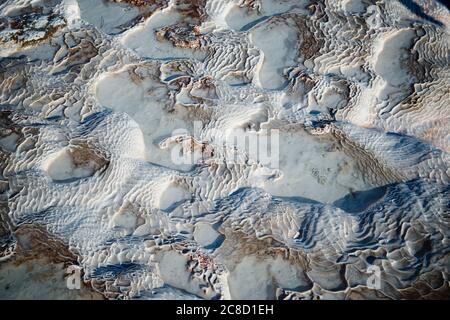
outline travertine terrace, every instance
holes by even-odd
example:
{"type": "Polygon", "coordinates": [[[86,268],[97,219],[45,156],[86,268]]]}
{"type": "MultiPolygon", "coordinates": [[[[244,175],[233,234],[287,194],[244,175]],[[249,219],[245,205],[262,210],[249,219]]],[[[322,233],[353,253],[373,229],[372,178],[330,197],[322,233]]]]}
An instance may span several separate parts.
{"type": "Polygon", "coordinates": [[[417,0],[419,11],[397,0],[1,0],[0,4],[0,298],[60,296],[85,298],[142,299],[450,299],[450,14],[443,1],[417,0]],[[230,132],[260,139],[273,130],[279,134],[278,144],[268,146],[278,154],[277,165],[264,163],[229,139],[230,132]],[[65,289],[64,268],[74,264],[82,269],[83,288],[79,293],[65,289]],[[174,151],[193,162],[174,162],[174,151]],[[238,153],[238,161],[228,161],[226,154],[231,150],[238,153]],[[49,288],[32,277],[46,275],[49,288]],[[31,264],[36,273],[22,271],[31,264]]]}

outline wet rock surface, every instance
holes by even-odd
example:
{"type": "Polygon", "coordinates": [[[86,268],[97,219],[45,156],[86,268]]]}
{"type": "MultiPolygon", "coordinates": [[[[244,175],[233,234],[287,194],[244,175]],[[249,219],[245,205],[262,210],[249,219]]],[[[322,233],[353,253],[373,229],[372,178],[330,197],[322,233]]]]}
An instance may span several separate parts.
{"type": "Polygon", "coordinates": [[[399,1],[345,0],[205,0],[93,1],[82,0],[6,1],[0,3],[0,299],[40,298],[38,291],[50,298],[174,299],[449,299],[450,235],[449,105],[450,101],[449,10],[440,1],[418,0],[419,11],[399,1]],[[278,156],[277,161],[265,162],[233,139],[233,133],[260,141],[276,129],[280,139],[264,140],[278,156]],[[82,268],[82,289],[76,292],[66,288],[67,268],[72,265],[82,268]],[[237,156],[229,162],[230,151],[237,156]]]}

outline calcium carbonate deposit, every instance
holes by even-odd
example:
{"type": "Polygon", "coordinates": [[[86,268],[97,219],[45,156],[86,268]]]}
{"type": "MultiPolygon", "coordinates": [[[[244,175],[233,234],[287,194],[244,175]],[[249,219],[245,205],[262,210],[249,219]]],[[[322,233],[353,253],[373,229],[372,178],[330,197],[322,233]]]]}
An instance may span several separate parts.
{"type": "Polygon", "coordinates": [[[444,1],[429,0],[0,0],[0,298],[168,299],[450,299],[450,12],[444,1]]]}

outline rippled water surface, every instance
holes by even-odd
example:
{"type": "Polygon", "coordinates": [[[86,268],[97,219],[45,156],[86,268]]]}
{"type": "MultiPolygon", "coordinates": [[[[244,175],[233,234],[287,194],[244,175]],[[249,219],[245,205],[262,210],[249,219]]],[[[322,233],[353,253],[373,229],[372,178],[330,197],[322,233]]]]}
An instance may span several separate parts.
{"type": "Polygon", "coordinates": [[[450,135],[450,14],[443,1],[295,0],[8,0],[0,2],[0,298],[173,299],[450,299],[450,135]]]}

